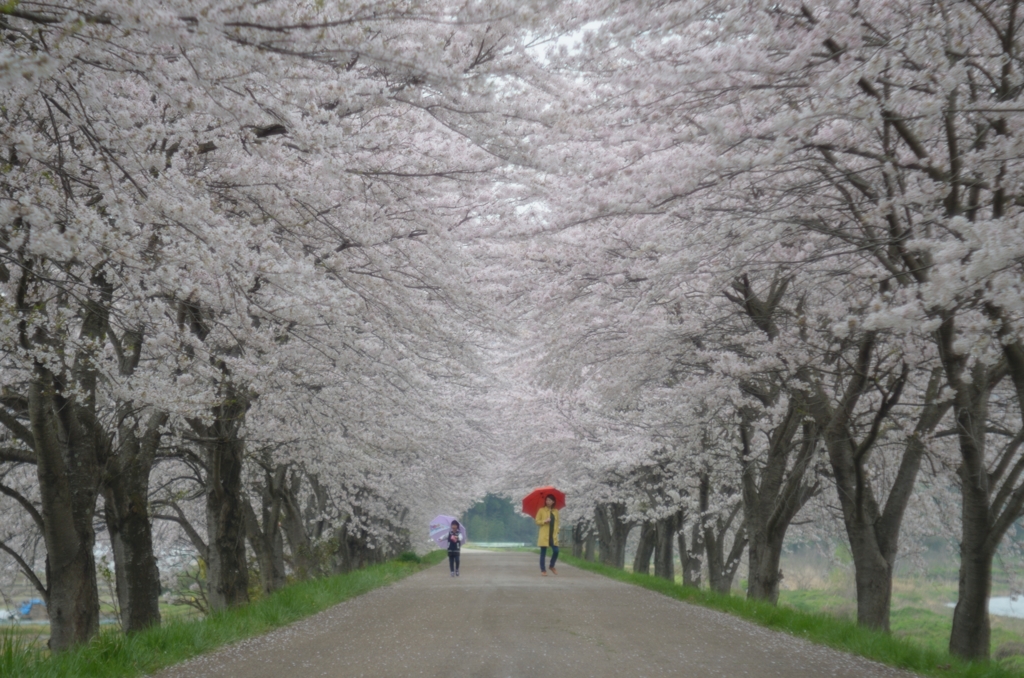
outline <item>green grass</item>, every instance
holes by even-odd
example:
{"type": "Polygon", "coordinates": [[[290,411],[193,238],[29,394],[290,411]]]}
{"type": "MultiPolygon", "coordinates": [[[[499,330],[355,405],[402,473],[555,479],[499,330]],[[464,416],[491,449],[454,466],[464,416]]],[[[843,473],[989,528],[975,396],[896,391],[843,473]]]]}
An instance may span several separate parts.
{"type": "MultiPolygon", "coordinates": [[[[958,598],[957,582],[933,576],[918,576],[894,578],[890,622],[893,635],[939,652],[946,652],[952,627],[953,609],[946,604],[958,598]]],[[[852,621],[856,618],[856,603],[851,571],[845,574],[833,572],[830,581],[817,583],[823,587],[781,591],[779,603],[806,612],[822,613],[852,621]]],[[[996,616],[991,616],[991,646],[993,657],[1004,655],[998,663],[1019,671],[1024,669],[1024,656],[1005,656],[1012,652],[1021,653],[1024,648],[1024,619],[996,616]]]]}
{"type": "Polygon", "coordinates": [[[59,678],[69,676],[80,678],[124,678],[148,674],[228,644],[259,635],[317,613],[340,602],[394,582],[442,561],[444,551],[435,551],[420,559],[395,560],[346,574],[294,584],[251,604],[212,615],[201,621],[173,620],[159,627],[127,636],[113,629],[103,631],[92,643],[51,657],[43,650],[31,647],[12,632],[0,632],[0,677],[15,676],[19,678],[59,678]]]}
{"type": "Polygon", "coordinates": [[[926,609],[914,607],[905,607],[891,612],[890,624],[893,634],[898,637],[909,639],[918,644],[940,652],[946,649],[948,644],[952,626],[951,619],[926,609]]]}
{"type": "Polygon", "coordinates": [[[818,589],[808,589],[810,590],[787,591],[780,591],[780,604],[808,613],[822,613],[832,617],[852,621],[856,620],[856,604],[848,598],[833,591],[818,589]]]}
{"type": "Polygon", "coordinates": [[[174,620],[197,620],[202,618],[201,612],[194,607],[187,604],[180,603],[172,604],[161,602],[159,606],[162,620],[166,622],[174,620]]]}
{"type": "MultiPolygon", "coordinates": [[[[773,606],[764,602],[687,587],[652,576],[626,572],[612,567],[585,561],[570,556],[562,558],[571,565],[627,583],[632,584],[690,603],[726,612],[772,629],[779,630],[804,639],[924,675],[957,678],[1023,678],[1024,672],[992,662],[966,662],[950,656],[944,649],[917,643],[913,640],[859,627],[854,621],[819,612],[807,611],[816,608],[828,594],[823,592],[804,592],[803,604],[807,609],[785,606],[773,606]],[[811,600],[816,595],[820,600],[811,600]]],[[[913,626],[915,615],[918,622],[934,623],[934,619],[921,617],[921,613],[942,617],[926,610],[899,613],[899,621],[913,626]]],[[[832,596],[837,604],[845,601],[836,596],[832,596]]]]}

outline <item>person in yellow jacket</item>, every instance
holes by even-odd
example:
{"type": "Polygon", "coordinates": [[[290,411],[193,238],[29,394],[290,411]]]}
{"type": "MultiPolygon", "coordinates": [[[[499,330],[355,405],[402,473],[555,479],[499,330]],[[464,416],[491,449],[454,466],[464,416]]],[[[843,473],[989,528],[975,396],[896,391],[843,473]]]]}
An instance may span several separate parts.
{"type": "Polygon", "coordinates": [[[538,543],[540,550],[540,564],[541,574],[546,576],[545,560],[547,548],[551,546],[552,552],[549,567],[552,574],[558,574],[555,566],[559,552],[558,540],[559,526],[559,511],[554,508],[557,498],[552,494],[548,494],[545,500],[545,506],[539,509],[535,518],[535,522],[539,526],[538,543]]]}

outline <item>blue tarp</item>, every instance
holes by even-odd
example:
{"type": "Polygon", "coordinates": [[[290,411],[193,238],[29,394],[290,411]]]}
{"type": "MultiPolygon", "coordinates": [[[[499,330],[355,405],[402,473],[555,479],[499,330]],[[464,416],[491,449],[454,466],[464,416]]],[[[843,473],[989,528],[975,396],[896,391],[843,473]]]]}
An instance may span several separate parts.
{"type": "Polygon", "coordinates": [[[33,605],[38,604],[43,605],[44,603],[42,599],[34,598],[21,605],[19,609],[19,614],[23,616],[27,616],[31,611],[33,605]]]}

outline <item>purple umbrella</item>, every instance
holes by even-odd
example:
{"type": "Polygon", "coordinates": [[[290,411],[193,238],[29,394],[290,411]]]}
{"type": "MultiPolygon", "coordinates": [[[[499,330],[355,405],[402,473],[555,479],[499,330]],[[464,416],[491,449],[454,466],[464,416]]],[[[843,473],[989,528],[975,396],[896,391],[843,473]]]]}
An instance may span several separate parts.
{"type": "MultiPolygon", "coordinates": [[[[452,516],[444,515],[439,515],[430,521],[429,529],[430,538],[436,543],[439,548],[446,549],[448,545],[448,535],[450,531],[451,522],[458,520],[452,516]]],[[[467,539],[467,534],[465,525],[459,520],[459,529],[462,536],[463,544],[467,539]]]]}

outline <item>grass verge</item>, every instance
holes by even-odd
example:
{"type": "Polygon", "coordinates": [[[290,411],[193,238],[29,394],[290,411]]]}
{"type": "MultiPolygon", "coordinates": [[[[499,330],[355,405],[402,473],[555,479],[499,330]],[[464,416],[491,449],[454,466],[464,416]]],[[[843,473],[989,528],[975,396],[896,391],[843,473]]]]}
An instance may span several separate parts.
{"type": "Polygon", "coordinates": [[[1024,678],[1024,673],[1003,667],[993,662],[966,662],[951,656],[947,652],[917,645],[907,640],[884,633],[863,628],[850,621],[835,618],[828,615],[807,612],[785,607],[777,607],[764,602],[682,586],[654,576],[626,572],[612,567],[567,556],[560,558],[575,567],[657,592],[682,601],[725,612],[748,620],[765,627],[785,632],[810,641],[923,675],[953,678],[1024,678]]]}
{"type": "Polygon", "coordinates": [[[159,627],[127,636],[113,630],[102,632],[91,644],[50,657],[45,651],[31,648],[17,641],[13,634],[0,634],[0,676],[17,676],[21,678],[60,678],[68,676],[79,678],[125,678],[146,675],[228,644],[256,636],[305,618],[343,601],[394,582],[440,562],[444,556],[444,551],[435,551],[420,559],[397,560],[345,574],[293,584],[267,597],[245,606],[225,611],[198,621],[172,621],[159,627]]]}

